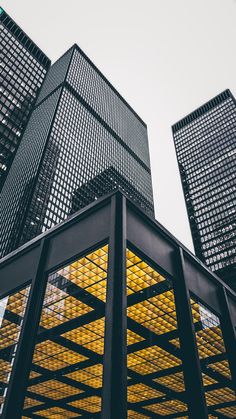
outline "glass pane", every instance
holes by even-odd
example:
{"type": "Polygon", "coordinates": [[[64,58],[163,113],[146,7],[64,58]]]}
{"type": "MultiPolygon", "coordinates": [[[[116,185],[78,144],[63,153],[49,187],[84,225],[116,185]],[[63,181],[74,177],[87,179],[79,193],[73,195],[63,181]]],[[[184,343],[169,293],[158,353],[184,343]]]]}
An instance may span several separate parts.
{"type": "Polygon", "coordinates": [[[144,260],[131,251],[127,250],[127,317],[128,371],[128,418],[135,418],[172,417],[187,417],[188,406],[185,402],[185,390],[176,316],[174,292],[171,281],[164,277],[144,260]]]}
{"type": "Polygon", "coordinates": [[[7,390],[14,362],[17,346],[22,325],[27,302],[30,288],[30,285],[0,300],[0,413],[1,415],[6,397],[7,390]]]}
{"type": "Polygon", "coordinates": [[[103,374],[104,324],[106,292],[108,246],[106,245],[69,264],[50,274],[48,279],[33,360],[24,406],[23,415],[28,418],[38,416],[46,418],[73,418],[83,416],[90,417],[94,414],[99,415],[101,410],[101,395],[103,374]]]}
{"type": "Polygon", "coordinates": [[[192,313],[194,322],[199,356],[201,363],[202,374],[205,393],[208,410],[212,417],[218,417],[216,414],[223,415],[219,417],[232,418],[236,418],[236,406],[235,395],[232,384],[230,371],[220,325],[220,319],[211,311],[194,297],[192,297],[191,302],[192,313]]]}

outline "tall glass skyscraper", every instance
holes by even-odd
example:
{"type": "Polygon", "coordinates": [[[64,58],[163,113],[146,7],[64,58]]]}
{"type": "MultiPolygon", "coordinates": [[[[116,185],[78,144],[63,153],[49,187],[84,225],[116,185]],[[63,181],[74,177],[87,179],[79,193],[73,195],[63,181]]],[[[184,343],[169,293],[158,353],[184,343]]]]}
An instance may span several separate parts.
{"type": "Polygon", "coordinates": [[[50,68],[37,101],[6,182],[2,191],[3,221],[2,230],[2,255],[6,253],[64,220],[74,211],[87,203],[91,202],[105,192],[110,192],[117,186],[150,215],[154,214],[148,142],[146,125],[82,51],[75,44],[50,68]],[[97,194],[91,193],[91,186],[97,179],[97,194]],[[83,194],[82,200],[77,198],[83,194]]]}
{"type": "Polygon", "coordinates": [[[17,148],[19,144],[31,110],[48,69],[50,65],[50,61],[46,56],[34,43],[19,27],[4,10],[0,6],[0,91],[0,191],[4,182],[14,157],[17,148]]]}
{"type": "Polygon", "coordinates": [[[208,266],[231,285],[236,287],[236,174],[235,170],[236,164],[236,102],[231,92],[226,90],[177,123],[172,127],[181,178],[196,255],[208,266]]]}

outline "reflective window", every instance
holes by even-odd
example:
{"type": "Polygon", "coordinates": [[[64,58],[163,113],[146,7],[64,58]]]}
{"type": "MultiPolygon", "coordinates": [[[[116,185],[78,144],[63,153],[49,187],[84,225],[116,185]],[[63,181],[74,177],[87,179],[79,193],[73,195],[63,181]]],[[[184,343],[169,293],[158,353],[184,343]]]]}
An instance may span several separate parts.
{"type": "Polygon", "coordinates": [[[30,288],[30,285],[20,290],[1,299],[0,300],[0,415],[3,409],[9,382],[14,362],[15,356],[23,321],[30,288]]]}
{"type": "Polygon", "coordinates": [[[185,389],[181,356],[179,344],[173,287],[171,281],[163,276],[152,266],[132,251],[127,250],[127,317],[128,328],[136,337],[128,348],[128,401],[129,405],[128,418],[149,418],[158,416],[168,417],[172,415],[186,417],[188,408],[185,399],[185,389]]]}
{"type": "Polygon", "coordinates": [[[194,297],[191,300],[192,313],[195,327],[197,344],[199,356],[201,363],[201,367],[206,400],[209,413],[214,415],[221,414],[225,417],[232,418],[236,418],[236,401],[225,347],[223,340],[219,316],[217,316],[194,297]]]}
{"type": "Polygon", "coordinates": [[[32,365],[24,406],[23,415],[29,418],[35,415],[42,417],[71,418],[86,415],[98,414],[101,410],[101,394],[103,374],[104,334],[104,323],[106,296],[108,245],[106,245],[80,258],[50,274],[48,278],[32,365]]]}

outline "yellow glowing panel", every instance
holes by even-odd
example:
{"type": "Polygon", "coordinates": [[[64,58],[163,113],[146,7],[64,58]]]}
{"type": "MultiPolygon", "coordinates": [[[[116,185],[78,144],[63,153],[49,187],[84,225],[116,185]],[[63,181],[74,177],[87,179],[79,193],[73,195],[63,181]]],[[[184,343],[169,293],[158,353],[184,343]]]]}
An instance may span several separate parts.
{"type": "Polygon", "coordinates": [[[68,377],[79,382],[81,382],[85,384],[94,388],[98,388],[102,387],[102,380],[103,368],[102,364],[98,364],[79,370],[75,371],[65,375],[68,377]]]}
{"type": "Polygon", "coordinates": [[[136,304],[130,307],[128,307],[127,312],[128,316],[145,327],[157,334],[161,334],[169,332],[177,328],[177,323],[175,309],[174,295],[172,289],[142,302],[136,304]]]}
{"type": "Polygon", "coordinates": [[[12,367],[10,363],[11,362],[6,361],[2,359],[0,359],[0,381],[7,383],[8,382],[8,378],[9,374],[11,371],[12,367]]]}
{"type": "Polygon", "coordinates": [[[127,293],[128,295],[142,290],[158,283],[166,279],[162,276],[151,267],[147,263],[143,261],[132,252],[128,250],[127,253],[127,274],[126,272],[127,280],[127,293]]]}
{"type": "Polygon", "coordinates": [[[127,332],[127,345],[135,344],[135,343],[145,340],[144,338],[132,331],[128,329],[127,332]]]}
{"type": "Polygon", "coordinates": [[[93,351],[102,355],[104,351],[104,318],[102,318],[97,320],[90,323],[67,332],[62,335],[63,337],[89,349],[93,351]]]}
{"type": "Polygon", "coordinates": [[[66,367],[66,366],[81,362],[87,359],[87,357],[70,350],[54,342],[47,340],[47,341],[37,344],[35,350],[33,359],[33,363],[40,366],[53,371],[66,367]]]}
{"type": "Polygon", "coordinates": [[[160,377],[153,380],[154,381],[177,392],[181,392],[185,391],[185,387],[184,382],[183,372],[177,372],[179,373],[171,374],[167,376],[160,377]]]}
{"type": "Polygon", "coordinates": [[[63,268],[58,271],[58,274],[82,288],[97,298],[105,302],[106,298],[106,285],[107,271],[108,249],[107,245],[100,249],[99,249],[63,268]]]}
{"type": "Polygon", "coordinates": [[[29,387],[29,391],[34,393],[37,394],[56,400],[62,399],[66,397],[79,394],[83,392],[83,391],[69,385],[63,383],[56,380],[50,380],[38,384],[32,385],[29,387]]]}
{"type": "Polygon", "coordinates": [[[41,374],[38,373],[34,371],[31,371],[29,377],[29,379],[32,379],[40,376],[41,374]]]}
{"type": "Polygon", "coordinates": [[[100,412],[101,408],[101,398],[97,396],[91,396],[86,398],[78,400],[68,403],[68,404],[78,408],[80,408],[84,410],[89,412],[94,413],[100,412]]]}
{"type": "Polygon", "coordinates": [[[44,403],[37,400],[26,397],[24,403],[24,409],[32,407],[43,404],[44,403]]]}
{"type": "Polygon", "coordinates": [[[12,345],[18,341],[19,334],[20,330],[20,326],[5,319],[3,319],[1,324],[0,331],[0,349],[4,349],[4,348],[9,346],[12,345]]]}
{"type": "Polygon", "coordinates": [[[42,312],[40,323],[41,326],[48,329],[57,326],[70,320],[81,316],[93,310],[92,308],[72,296],[70,296],[50,283],[48,283],[44,302],[44,306],[42,312]]]}
{"type": "Polygon", "coordinates": [[[150,399],[159,397],[164,396],[164,393],[163,393],[148,386],[143,384],[136,384],[128,387],[128,402],[133,403],[139,402],[143,400],[148,400],[150,399]]]}
{"type": "Polygon", "coordinates": [[[223,360],[223,361],[213,363],[208,365],[208,367],[224,376],[230,379],[231,379],[231,375],[228,362],[227,360],[223,360]]]}
{"type": "Polygon", "coordinates": [[[166,415],[175,413],[184,412],[188,409],[187,408],[186,404],[180,401],[176,400],[170,400],[165,402],[153,404],[151,405],[145,406],[145,408],[155,413],[162,415],[166,415]]]}
{"type": "Polygon", "coordinates": [[[205,386],[211,385],[217,383],[217,381],[211,377],[203,373],[202,375],[204,387],[205,386]]]}
{"type": "Polygon", "coordinates": [[[150,417],[139,413],[135,411],[131,410],[128,410],[128,419],[149,419],[150,417]]]}
{"type": "Polygon", "coordinates": [[[235,395],[234,391],[229,388],[225,387],[227,388],[222,388],[206,392],[205,394],[207,403],[208,407],[209,406],[217,404],[222,403],[233,401],[235,401],[235,395]]]}
{"type": "Polygon", "coordinates": [[[26,288],[8,297],[8,301],[7,303],[6,310],[8,310],[20,316],[22,316],[24,313],[26,305],[29,292],[29,287],[26,288]]]}
{"type": "Polygon", "coordinates": [[[215,326],[210,328],[206,328],[197,332],[196,331],[196,336],[198,348],[198,350],[200,358],[210,357],[211,356],[219,354],[225,352],[225,349],[223,340],[220,328],[217,326],[215,326]]]}
{"type": "Polygon", "coordinates": [[[59,407],[53,407],[48,409],[37,411],[37,415],[48,418],[59,419],[68,418],[72,418],[80,416],[82,416],[78,414],[67,410],[59,407]]]}
{"type": "Polygon", "coordinates": [[[131,267],[130,266],[138,263],[141,262],[141,259],[131,251],[127,249],[126,254],[127,263],[126,261],[127,267],[131,267]]]}
{"type": "Polygon", "coordinates": [[[231,406],[233,407],[227,407],[215,410],[217,411],[215,412],[218,412],[226,416],[227,417],[231,418],[235,418],[236,416],[236,406],[231,406]]]}
{"type": "Polygon", "coordinates": [[[179,338],[175,338],[175,339],[170,340],[170,343],[174,345],[175,347],[180,348],[180,343],[179,338]]]}
{"type": "Polygon", "coordinates": [[[129,354],[127,358],[128,368],[137,372],[143,375],[163,370],[177,366],[181,364],[181,361],[176,357],[157,346],[154,346],[129,354]]]}

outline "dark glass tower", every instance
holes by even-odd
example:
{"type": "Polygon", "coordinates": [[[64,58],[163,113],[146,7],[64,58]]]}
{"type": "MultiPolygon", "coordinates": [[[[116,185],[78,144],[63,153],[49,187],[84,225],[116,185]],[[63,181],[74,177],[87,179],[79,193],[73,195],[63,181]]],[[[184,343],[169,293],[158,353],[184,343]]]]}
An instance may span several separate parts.
{"type": "Polygon", "coordinates": [[[154,214],[147,132],[146,125],[88,58],[75,44],[50,68],[40,93],[7,180],[2,191],[3,218],[2,247],[4,254],[66,219],[73,210],[80,208],[105,193],[112,191],[116,185],[149,214],[154,214]],[[88,195],[89,185],[95,184],[98,189],[96,197],[93,192],[88,195]],[[109,179],[112,173],[114,180],[109,179]],[[78,200],[78,195],[83,196],[78,200]]]}
{"type": "Polygon", "coordinates": [[[236,174],[236,101],[230,91],[226,90],[177,123],[172,127],[178,162],[189,219],[196,255],[208,266],[231,285],[235,287],[236,283],[236,174]]]}
{"type": "Polygon", "coordinates": [[[0,82],[0,191],[4,182],[14,157],[17,148],[20,142],[22,134],[28,120],[29,116],[31,110],[50,64],[50,60],[46,56],[19,27],[1,7],[0,8],[0,82]]]}

